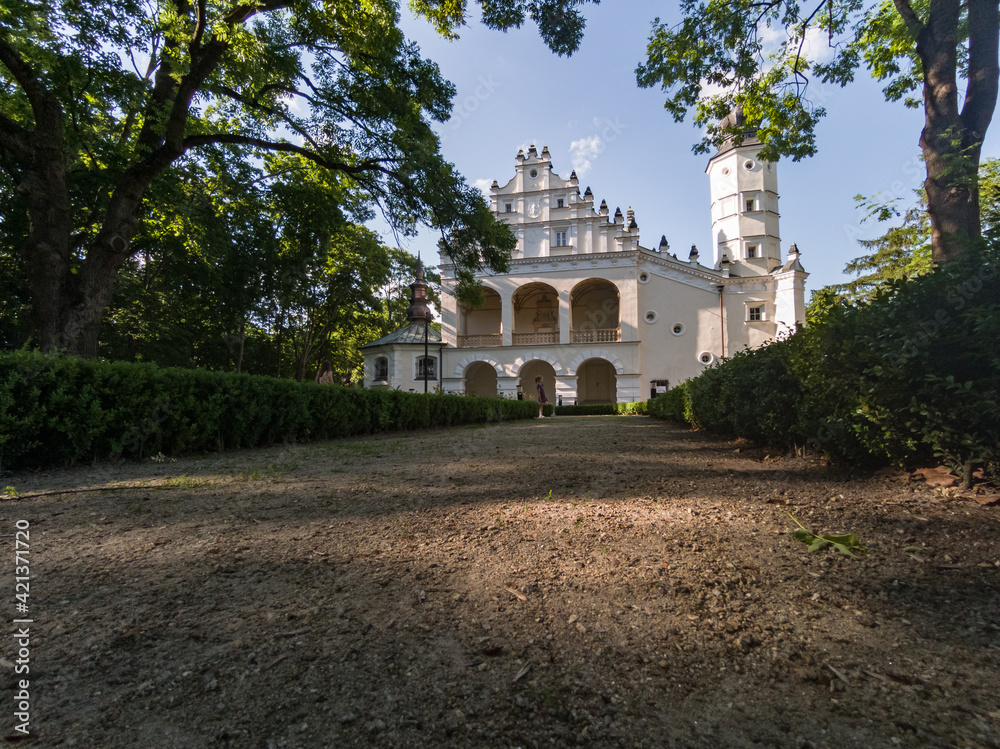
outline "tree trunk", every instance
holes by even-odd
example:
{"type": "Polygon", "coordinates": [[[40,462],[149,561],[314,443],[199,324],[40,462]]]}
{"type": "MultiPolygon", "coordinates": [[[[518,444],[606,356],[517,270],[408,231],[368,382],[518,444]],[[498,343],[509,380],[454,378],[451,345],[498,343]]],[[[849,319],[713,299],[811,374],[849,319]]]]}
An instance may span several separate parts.
{"type": "Polygon", "coordinates": [[[236,373],[238,374],[242,372],[242,364],[245,347],[246,327],[246,316],[244,315],[241,319],[238,353],[236,365],[236,373]]]}
{"type": "MultiPolygon", "coordinates": [[[[999,67],[1000,20],[996,0],[968,0],[969,51],[967,89],[964,103],[960,112],[958,97],[958,38],[961,9],[960,0],[933,0],[929,15],[917,34],[916,48],[923,67],[925,123],[920,140],[927,171],[925,186],[931,225],[932,255],[936,264],[944,263],[964,255],[981,236],[978,179],[982,143],[997,101],[999,67]]],[[[901,11],[906,18],[908,6],[901,11]]]]}

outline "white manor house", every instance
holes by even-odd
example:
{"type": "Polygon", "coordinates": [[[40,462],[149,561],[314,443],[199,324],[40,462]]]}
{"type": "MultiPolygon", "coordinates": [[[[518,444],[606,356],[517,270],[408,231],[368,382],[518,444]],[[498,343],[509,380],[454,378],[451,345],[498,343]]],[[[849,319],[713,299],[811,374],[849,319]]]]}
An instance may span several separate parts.
{"type": "Polygon", "coordinates": [[[749,133],[740,146],[725,144],[709,162],[713,245],[707,258],[693,246],[685,259],[672,254],[665,238],[653,249],[642,246],[633,211],[611,213],[605,201],[596,207],[589,187],[581,194],[575,171],[566,180],[554,172],[547,147],[517,153],[514,176],[505,186],[492,182],[491,210],[512,229],[518,241],[507,274],[480,273],[486,301],[479,309],[466,308],[454,298],[454,265],[442,264],[441,334],[425,325],[427,309],[422,271],[414,284],[409,325],[364,347],[365,387],[386,387],[423,392],[427,377],[428,389],[473,395],[535,398],[534,378],[541,374],[550,402],[568,404],[632,402],[697,375],[715,361],[744,348],[760,346],[791,331],[804,322],[805,273],[794,243],[783,261],[780,244],[776,165],[758,159],[759,142],[749,133]]]}

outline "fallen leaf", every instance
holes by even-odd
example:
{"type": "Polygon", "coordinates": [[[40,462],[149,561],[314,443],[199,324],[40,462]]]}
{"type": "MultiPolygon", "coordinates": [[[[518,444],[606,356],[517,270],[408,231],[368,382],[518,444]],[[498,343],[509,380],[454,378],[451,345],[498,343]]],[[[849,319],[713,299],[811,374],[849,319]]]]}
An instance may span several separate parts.
{"type": "Polygon", "coordinates": [[[525,595],[523,594],[512,585],[506,586],[506,590],[514,596],[521,601],[526,601],[527,599],[525,595]]]}

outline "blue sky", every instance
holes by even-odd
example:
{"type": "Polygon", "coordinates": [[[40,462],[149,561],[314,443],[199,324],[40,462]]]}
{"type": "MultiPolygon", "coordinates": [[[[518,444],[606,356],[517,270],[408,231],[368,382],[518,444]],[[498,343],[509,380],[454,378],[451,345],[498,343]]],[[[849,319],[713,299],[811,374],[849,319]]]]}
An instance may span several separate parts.
{"type": "MultiPolygon", "coordinates": [[[[686,257],[691,244],[697,244],[704,258],[711,236],[707,156],[693,154],[691,148],[701,136],[690,120],[677,124],[663,108],[663,91],[637,88],[634,69],[644,58],[650,23],[658,15],[667,21],[678,20],[676,5],[638,0],[609,0],[601,5],[585,7],[588,23],[581,49],[570,58],[560,58],[546,48],[532,23],[509,33],[490,31],[475,23],[462,30],[460,39],[451,43],[438,37],[428,22],[412,18],[404,7],[403,29],[457,88],[452,119],[438,127],[445,158],[454,163],[470,183],[488,186],[495,179],[502,185],[513,176],[516,152],[532,143],[550,148],[554,171],[565,178],[576,167],[582,190],[591,185],[596,203],[606,199],[611,210],[634,208],[643,246],[655,247],[664,234],[679,257],[686,257]]],[[[853,197],[858,194],[902,197],[909,204],[924,177],[918,144],[923,112],[884,101],[880,84],[861,72],[856,82],[845,88],[810,84],[810,98],[829,112],[817,130],[818,155],[796,163],[784,158],[778,165],[782,255],[794,241],[809,272],[808,290],[844,280],[843,265],[863,252],[856,240],[881,235],[886,227],[862,222],[853,197]]],[[[432,262],[438,261],[433,232],[425,232],[415,239],[403,239],[403,248],[432,262]]],[[[985,143],[984,156],[1000,156],[996,125],[985,143]]]]}

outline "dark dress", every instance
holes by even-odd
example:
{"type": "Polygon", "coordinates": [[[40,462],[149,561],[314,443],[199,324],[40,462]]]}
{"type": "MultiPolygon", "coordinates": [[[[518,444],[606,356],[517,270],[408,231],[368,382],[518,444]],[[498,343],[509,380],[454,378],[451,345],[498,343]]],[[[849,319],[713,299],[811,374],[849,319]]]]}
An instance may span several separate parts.
{"type": "Polygon", "coordinates": [[[548,402],[545,393],[544,388],[542,383],[537,383],[536,387],[538,395],[538,402],[541,404],[547,404],[548,402]]]}

